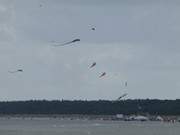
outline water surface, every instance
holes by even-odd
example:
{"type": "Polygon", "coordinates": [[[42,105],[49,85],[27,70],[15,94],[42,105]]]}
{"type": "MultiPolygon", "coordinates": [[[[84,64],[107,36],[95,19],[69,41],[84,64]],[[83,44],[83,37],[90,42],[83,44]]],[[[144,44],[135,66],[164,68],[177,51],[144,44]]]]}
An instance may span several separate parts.
{"type": "Polygon", "coordinates": [[[57,119],[49,118],[23,118],[25,119],[19,118],[12,118],[8,119],[6,118],[1,118],[0,121],[0,135],[179,135],[180,133],[180,123],[175,123],[153,122],[133,122],[113,121],[91,120],[64,120],[56,118],[57,119]]]}

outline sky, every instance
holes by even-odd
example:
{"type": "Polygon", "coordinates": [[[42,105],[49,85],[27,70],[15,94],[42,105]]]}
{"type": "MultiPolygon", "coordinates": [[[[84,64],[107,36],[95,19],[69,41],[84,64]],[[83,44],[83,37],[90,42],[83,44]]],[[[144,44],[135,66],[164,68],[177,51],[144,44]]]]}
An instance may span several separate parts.
{"type": "Polygon", "coordinates": [[[64,0],[0,0],[0,94],[0,101],[40,99],[55,100],[59,99],[76,100],[97,100],[101,99],[110,100],[115,100],[124,93],[129,93],[125,99],[149,98],[166,99],[178,99],[180,96],[180,37],[180,1],[176,0],[135,0],[64,0]],[[75,39],[79,39],[82,41],[74,43],[69,46],[64,46],[54,47],[53,44],[64,43],[75,39]],[[16,71],[18,69],[23,69],[23,72],[19,72],[12,74],[7,71],[16,71]],[[98,64],[94,68],[89,68],[94,61],[98,64]],[[106,76],[99,78],[101,72],[106,72],[106,76]],[[129,83],[125,88],[125,82],[129,83]]]}

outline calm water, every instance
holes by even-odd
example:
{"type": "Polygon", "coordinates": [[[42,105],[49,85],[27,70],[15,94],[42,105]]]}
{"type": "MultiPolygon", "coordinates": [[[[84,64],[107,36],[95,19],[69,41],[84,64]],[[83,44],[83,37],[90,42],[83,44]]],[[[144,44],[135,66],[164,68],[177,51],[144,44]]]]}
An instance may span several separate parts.
{"type": "Polygon", "coordinates": [[[180,135],[180,123],[174,123],[152,122],[130,122],[108,121],[99,121],[91,120],[93,121],[79,120],[66,120],[43,118],[44,119],[36,118],[32,119],[28,118],[24,119],[7,119],[3,118],[5,119],[0,119],[0,135],[180,135]]]}

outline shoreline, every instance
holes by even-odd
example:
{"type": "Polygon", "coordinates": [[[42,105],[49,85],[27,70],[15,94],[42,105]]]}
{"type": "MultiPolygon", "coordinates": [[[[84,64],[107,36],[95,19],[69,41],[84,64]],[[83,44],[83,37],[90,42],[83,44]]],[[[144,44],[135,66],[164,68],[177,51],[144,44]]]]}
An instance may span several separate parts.
{"type": "Polygon", "coordinates": [[[92,120],[113,121],[154,121],[171,122],[180,122],[180,116],[172,116],[174,115],[168,116],[159,116],[150,115],[146,116],[142,115],[124,115],[120,114],[114,115],[92,115],[74,114],[0,114],[0,119],[37,119],[50,119],[67,120],[92,120]],[[122,117],[119,117],[120,116],[122,117]]]}

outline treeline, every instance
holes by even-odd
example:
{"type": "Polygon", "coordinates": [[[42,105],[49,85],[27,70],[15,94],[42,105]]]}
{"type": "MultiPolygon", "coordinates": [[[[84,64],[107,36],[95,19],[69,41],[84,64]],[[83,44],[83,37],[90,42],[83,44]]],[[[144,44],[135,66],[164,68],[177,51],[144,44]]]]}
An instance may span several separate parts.
{"type": "Polygon", "coordinates": [[[104,100],[92,101],[88,101],[76,100],[72,101],[66,100],[56,100],[52,101],[42,100],[18,101],[16,101],[0,102],[0,114],[88,114],[103,115],[124,114],[141,114],[162,115],[180,115],[180,99],[174,100],[167,100],[147,99],[139,100],[141,99],[133,100],[127,99],[129,100],[113,101],[104,100]]]}

